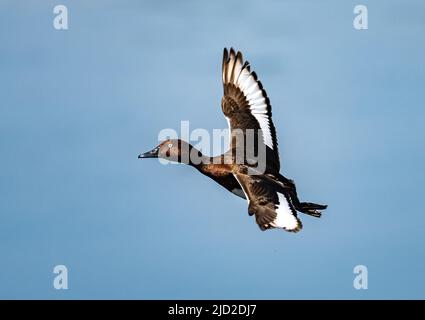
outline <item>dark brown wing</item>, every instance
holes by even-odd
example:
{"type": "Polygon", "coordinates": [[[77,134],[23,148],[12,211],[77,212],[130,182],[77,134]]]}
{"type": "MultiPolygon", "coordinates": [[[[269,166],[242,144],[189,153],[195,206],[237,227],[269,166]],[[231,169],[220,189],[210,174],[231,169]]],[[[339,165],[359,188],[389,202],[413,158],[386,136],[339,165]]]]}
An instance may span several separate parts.
{"type": "Polygon", "coordinates": [[[268,171],[279,172],[280,166],[278,147],[275,128],[272,119],[271,105],[266,93],[257,77],[256,73],[250,71],[250,67],[248,62],[243,60],[242,53],[230,49],[230,53],[224,48],[222,71],[222,76],[224,91],[224,95],[222,99],[222,110],[229,123],[229,126],[233,137],[230,142],[230,150],[237,147],[233,134],[237,128],[245,133],[247,129],[254,129],[256,137],[260,136],[258,140],[265,145],[267,161],[267,167],[268,171]]]}
{"type": "Polygon", "coordinates": [[[284,193],[281,189],[276,187],[268,180],[263,177],[263,176],[234,173],[234,176],[241,186],[249,202],[248,213],[251,215],[255,214],[257,224],[258,224],[262,231],[271,228],[282,228],[287,231],[296,232],[302,229],[301,221],[297,218],[297,214],[289,195],[284,193]]]}

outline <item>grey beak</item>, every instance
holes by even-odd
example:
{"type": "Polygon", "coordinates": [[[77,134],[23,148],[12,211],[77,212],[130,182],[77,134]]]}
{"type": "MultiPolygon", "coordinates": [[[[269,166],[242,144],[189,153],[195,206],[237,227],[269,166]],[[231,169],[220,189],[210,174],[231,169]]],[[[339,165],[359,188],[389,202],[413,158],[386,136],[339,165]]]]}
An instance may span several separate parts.
{"type": "Polygon", "coordinates": [[[147,158],[158,158],[159,147],[156,147],[156,148],[150,151],[145,153],[139,154],[138,158],[140,159],[147,158]]]}

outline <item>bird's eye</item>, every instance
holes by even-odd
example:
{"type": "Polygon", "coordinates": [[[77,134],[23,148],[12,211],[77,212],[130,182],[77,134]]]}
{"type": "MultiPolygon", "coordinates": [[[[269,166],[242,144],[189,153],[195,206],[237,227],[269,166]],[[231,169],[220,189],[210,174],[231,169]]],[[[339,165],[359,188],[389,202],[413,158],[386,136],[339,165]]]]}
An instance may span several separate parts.
{"type": "Polygon", "coordinates": [[[172,148],[173,146],[174,145],[170,143],[169,145],[168,143],[168,148],[172,148]]]}

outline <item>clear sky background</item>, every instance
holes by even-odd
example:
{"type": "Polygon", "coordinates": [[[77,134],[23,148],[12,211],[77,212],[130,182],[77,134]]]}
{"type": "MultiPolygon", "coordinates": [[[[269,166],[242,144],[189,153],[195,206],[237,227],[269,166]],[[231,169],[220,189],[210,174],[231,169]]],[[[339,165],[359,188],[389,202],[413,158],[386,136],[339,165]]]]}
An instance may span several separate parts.
{"type": "Polygon", "coordinates": [[[353,298],[425,298],[425,205],[424,196],[425,174],[425,90],[425,3],[421,1],[222,1],[0,1],[0,298],[132,298],[143,299],[230,298],[234,299],[353,298]],[[166,128],[180,129],[180,120],[189,120],[191,129],[202,128],[209,130],[228,127],[221,111],[221,59],[224,46],[241,49],[266,88],[270,98],[280,146],[283,174],[295,179],[301,199],[330,205],[322,219],[301,215],[305,229],[296,235],[279,230],[261,232],[247,212],[247,203],[185,165],[164,166],[153,160],[137,160],[137,155],[156,146],[159,131],[166,128]],[[353,7],[359,3],[369,6],[369,30],[360,31],[353,29],[353,7]],[[58,31],[53,28],[53,6],[65,3],[69,14],[69,31],[58,31]],[[53,289],[54,265],[65,264],[69,271],[69,289],[60,291],[53,289]],[[369,269],[369,290],[355,290],[353,268],[361,263],[369,269]]]}

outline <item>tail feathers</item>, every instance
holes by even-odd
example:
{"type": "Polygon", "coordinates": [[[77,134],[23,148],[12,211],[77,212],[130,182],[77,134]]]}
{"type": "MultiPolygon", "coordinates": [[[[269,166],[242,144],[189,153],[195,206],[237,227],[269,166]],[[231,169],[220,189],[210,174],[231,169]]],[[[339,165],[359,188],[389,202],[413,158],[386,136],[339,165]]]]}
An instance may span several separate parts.
{"type": "Polygon", "coordinates": [[[321,212],[318,210],[325,210],[327,207],[327,205],[316,204],[314,203],[302,202],[299,204],[299,208],[297,208],[300,212],[316,217],[321,217],[321,212]]]}
{"type": "Polygon", "coordinates": [[[327,207],[327,205],[323,205],[314,203],[305,202],[301,202],[301,206],[302,206],[306,208],[310,209],[325,210],[327,207]]]}

